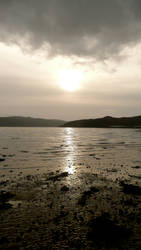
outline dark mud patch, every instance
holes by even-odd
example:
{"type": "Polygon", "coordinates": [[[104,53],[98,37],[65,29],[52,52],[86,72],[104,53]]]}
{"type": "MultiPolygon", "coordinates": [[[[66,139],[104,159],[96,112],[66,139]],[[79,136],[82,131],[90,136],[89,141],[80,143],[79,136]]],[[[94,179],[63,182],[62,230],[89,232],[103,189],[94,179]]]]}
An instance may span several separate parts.
{"type": "Polygon", "coordinates": [[[8,154],[10,155],[6,155],[9,157],[10,157],[10,158],[15,156],[15,154],[8,154]]]}
{"type": "Polygon", "coordinates": [[[45,155],[49,153],[45,151],[40,151],[42,152],[34,152],[33,154],[41,155],[45,155]]]}
{"type": "Polygon", "coordinates": [[[103,214],[103,215],[91,220],[88,224],[89,228],[88,235],[87,233],[88,240],[89,240],[99,245],[106,247],[106,249],[110,249],[108,248],[111,247],[117,246],[127,239],[128,239],[131,234],[131,230],[130,230],[123,226],[117,224],[113,221],[111,220],[109,215],[107,214],[103,214]]]}
{"type": "Polygon", "coordinates": [[[140,169],[141,167],[141,166],[134,166],[131,168],[136,169],[140,169]]]}
{"type": "Polygon", "coordinates": [[[141,188],[138,186],[131,184],[127,184],[123,182],[120,183],[120,184],[122,187],[122,189],[125,194],[140,195],[141,195],[141,188]]]}
{"type": "Polygon", "coordinates": [[[61,189],[62,192],[68,192],[69,191],[69,187],[68,187],[64,185],[61,189]]]}
{"type": "Polygon", "coordinates": [[[1,191],[0,194],[0,210],[2,210],[7,209],[12,207],[13,206],[9,203],[8,202],[10,199],[14,197],[14,194],[13,194],[9,192],[1,191]]]}
{"type": "Polygon", "coordinates": [[[68,172],[64,172],[62,173],[48,177],[46,180],[49,181],[57,181],[61,180],[61,179],[69,176],[68,172]]]}
{"type": "Polygon", "coordinates": [[[141,179],[141,176],[132,175],[128,175],[132,178],[139,179],[141,179]]]}
{"type": "Polygon", "coordinates": [[[6,160],[4,158],[0,158],[0,162],[2,162],[6,160]]]}
{"type": "Polygon", "coordinates": [[[107,169],[107,172],[111,173],[115,173],[119,171],[116,169],[107,169]]]}
{"type": "Polygon", "coordinates": [[[6,186],[7,185],[9,181],[7,179],[6,181],[2,181],[0,182],[0,186],[6,186]]]}
{"type": "Polygon", "coordinates": [[[53,221],[57,224],[64,218],[67,216],[68,216],[68,212],[61,211],[60,214],[55,217],[53,221]]]}
{"type": "Polygon", "coordinates": [[[15,196],[13,195],[15,194],[9,193],[11,192],[1,191],[0,194],[0,201],[3,202],[7,201],[15,196]]]}
{"type": "Polygon", "coordinates": [[[127,207],[133,206],[133,208],[136,204],[135,200],[131,198],[124,201],[125,206],[129,206],[127,207]]]}
{"type": "Polygon", "coordinates": [[[0,155],[5,158],[7,155],[5,154],[0,155]]]}
{"type": "Polygon", "coordinates": [[[88,191],[84,191],[82,195],[78,201],[78,204],[82,206],[85,206],[86,204],[86,202],[90,197],[92,195],[95,193],[100,192],[98,191],[100,190],[95,187],[91,187],[88,191]]]}
{"type": "Polygon", "coordinates": [[[12,137],[11,140],[19,140],[21,138],[17,137],[12,137]]]}

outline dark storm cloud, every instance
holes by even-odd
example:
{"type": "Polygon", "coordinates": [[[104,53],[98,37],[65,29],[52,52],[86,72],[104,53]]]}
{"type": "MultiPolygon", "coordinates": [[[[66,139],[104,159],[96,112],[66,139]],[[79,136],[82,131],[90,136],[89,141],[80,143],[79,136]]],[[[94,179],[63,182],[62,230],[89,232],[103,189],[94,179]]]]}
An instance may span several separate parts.
{"type": "Polygon", "coordinates": [[[85,56],[104,57],[117,54],[124,46],[133,45],[140,41],[141,37],[141,0],[27,0],[0,0],[0,41],[9,42],[13,41],[17,42],[22,38],[28,38],[28,42],[32,49],[36,49],[48,45],[50,48],[50,52],[54,54],[59,54],[85,56]]]}

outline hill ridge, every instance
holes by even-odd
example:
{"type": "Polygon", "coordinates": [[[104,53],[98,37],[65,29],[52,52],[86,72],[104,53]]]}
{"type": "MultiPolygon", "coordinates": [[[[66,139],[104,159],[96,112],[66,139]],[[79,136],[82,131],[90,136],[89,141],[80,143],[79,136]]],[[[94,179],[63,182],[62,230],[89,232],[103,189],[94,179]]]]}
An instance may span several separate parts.
{"type": "Polygon", "coordinates": [[[141,127],[141,115],[137,116],[129,117],[116,117],[106,116],[102,118],[88,119],[84,119],[71,121],[64,124],[63,127],[99,127],[103,128],[114,127],[128,128],[141,127]]]}
{"type": "Polygon", "coordinates": [[[61,120],[57,119],[51,119],[37,118],[21,116],[9,116],[7,117],[0,117],[0,127],[59,127],[65,123],[66,121],[61,120]]]}

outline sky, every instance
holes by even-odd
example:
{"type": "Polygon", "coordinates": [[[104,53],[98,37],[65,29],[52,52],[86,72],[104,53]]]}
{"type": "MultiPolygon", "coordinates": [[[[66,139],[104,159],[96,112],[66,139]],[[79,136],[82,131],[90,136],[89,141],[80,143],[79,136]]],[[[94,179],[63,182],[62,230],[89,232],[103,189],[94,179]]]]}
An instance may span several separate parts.
{"type": "Polygon", "coordinates": [[[37,0],[0,0],[0,116],[11,116],[16,115],[38,117],[53,119],[73,120],[87,118],[93,118],[105,116],[130,116],[141,115],[141,72],[141,0],[37,0]]]}

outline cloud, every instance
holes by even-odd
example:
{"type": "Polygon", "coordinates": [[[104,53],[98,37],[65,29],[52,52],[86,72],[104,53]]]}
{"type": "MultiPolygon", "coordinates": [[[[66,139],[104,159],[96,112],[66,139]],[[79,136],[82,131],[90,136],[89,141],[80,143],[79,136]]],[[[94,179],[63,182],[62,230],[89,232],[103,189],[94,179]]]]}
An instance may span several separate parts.
{"type": "Polygon", "coordinates": [[[123,47],[134,45],[141,41],[141,17],[140,13],[141,7],[141,1],[139,0],[89,0],[19,0],[0,0],[0,41],[8,43],[14,42],[23,45],[22,41],[24,40],[24,45],[29,46],[34,50],[43,48],[53,55],[74,55],[82,57],[107,58],[117,55],[123,47]]]}

